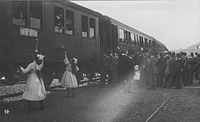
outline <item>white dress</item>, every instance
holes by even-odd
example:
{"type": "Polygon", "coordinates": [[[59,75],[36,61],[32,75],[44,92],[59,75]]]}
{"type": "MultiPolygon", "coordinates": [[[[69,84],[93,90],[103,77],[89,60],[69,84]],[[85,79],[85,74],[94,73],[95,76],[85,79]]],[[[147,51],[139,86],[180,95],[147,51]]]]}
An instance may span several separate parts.
{"type": "Polygon", "coordinates": [[[72,75],[72,69],[71,65],[68,60],[65,61],[66,67],[66,69],[62,77],[61,83],[61,87],[62,86],[66,88],[74,88],[78,87],[78,85],[76,77],[73,73],[72,75]]]}
{"type": "Polygon", "coordinates": [[[28,65],[26,69],[22,69],[23,74],[24,73],[27,73],[28,74],[26,84],[26,86],[22,96],[22,100],[23,99],[31,101],[38,101],[42,100],[46,98],[46,91],[42,78],[39,79],[38,75],[36,73],[36,68],[38,68],[42,66],[38,65],[34,62],[32,62],[32,63],[28,65]]]}
{"type": "Polygon", "coordinates": [[[135,80],[140,80],[140,71],[138,69],[136,72],[135,70],[134,79],[135,80]]]}

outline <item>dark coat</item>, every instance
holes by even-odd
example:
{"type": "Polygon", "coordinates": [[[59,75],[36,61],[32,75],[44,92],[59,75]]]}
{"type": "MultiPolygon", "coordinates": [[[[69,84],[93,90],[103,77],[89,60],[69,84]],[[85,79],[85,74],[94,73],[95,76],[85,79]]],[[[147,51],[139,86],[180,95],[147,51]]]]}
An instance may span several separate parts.
{"type": "Polygon", "coordinates": [[[163,74],[165,73],[166,63],[166,62],[165,58],[158,58],[157,63],[158,73],[163,74]]]}

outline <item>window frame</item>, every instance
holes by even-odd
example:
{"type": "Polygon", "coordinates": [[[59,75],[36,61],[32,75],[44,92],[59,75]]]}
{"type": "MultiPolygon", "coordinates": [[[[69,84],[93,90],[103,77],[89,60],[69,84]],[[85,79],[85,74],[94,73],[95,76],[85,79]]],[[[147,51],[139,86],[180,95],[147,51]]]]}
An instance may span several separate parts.
{"type": "Polygon", "coordinates": [[[135,38],[135,35],[132,31],[130,35],[131,44],[135,45],[134,44],[135,38]]]}
{"type": "Polygon", "coordinates": [[[89,38],[91,39],[95,39],[96,37],[96,19],[91,17],[89,17],[89,28],[88,29],[89,33],[89,38]],[[91,20],[94,20],[94,36],[92,37],[90,37],[91,36],[90,33],[91,24],[91,20]]]}
{"type": "Polygon", "coordinates": [[[136,45],[139,46],[139,36],[140,35],[136,34],[136,45]]]}
{"type": "Polygon", "coordinates": [[[89,22],[89,17],[87,15],[83,15],[83,14],[79,17],[81,17],[80,21],[81,19],[81,38],[89,38],[89,24],[88,20],[89,22]],[[87,36],[85,37],[83,37],[83,17],[86,17],[87,19],[87,36]]]}
{"type": "Polygon", "coordinates": [[[152,41],[153,40],[149,39],[149,46],[152,46],[152,41]]]}
{"type": "Polygon", "coordinates": [[[43,1],[29,1],[29,18],[28,16],[29,20],[29,27],[33,29],[41,30],[43,27],[43,1]],[[31,2],[41,2],[41,13],[40,18],[41,16],[40,21],[40,28],[37,28],[31,27],[31,2]]]}
{"type": "Polygon", "coordinates": [[[143,47],[144,45],[144,38],[141,34],[140,46],[143,47]]]}
{"type": "Polygon", "coordinates": [[[54,31],[55,33],[64,34],[65,30],[65,9],[63,7],[59,6],[55,5],[57,6],[54,6],[54,27],[53,25],[54,31]],[[62,32],[57,32],[55,31],[56,23],[56,17],[55,19],[56,15],[56,8],[59,8],[63,10],[63,25],[62,32]]]}
{"type": "Polygon", "coordinates": [[[130,35],[131,37],[131,32],[129,31],[127,31],[127,43],[131,43],[131,38],[130,35]]]}
{"type": "Polygon", "coordinates": [[[12,1],[12,11],[11,20],[12,18],[11,22],[13,26],[19,27],[23,27],[28,28],[29,27],[29,23],[28,22],[30,21],[28,20],[30,15],[28,14],[31,12],[28,12],[29,7],[30,9],[29,5],[30,7],[29,1],[12,1]],[[26,10],[25,23],[24,25],[16,24],[15,23],[14,25],[13,18],[16,18],[14,16],[14,12],[16,12],[14,8],[14,6],[17,4],[13,2],[26,2],[26,10]]]}
{"type": "Polygon", "coordinates": [[[127,30],[124,30],[124,42],[127,43],[127,30]]]}
{"type": "Polygon", "coordinates": [[[148,45],[148,38],[144,38],[145,43],[145,47],[149,46],[148,45]]]}
{"type": "Polygon", "coordinates": [[[12,1],[12,11],[11,20],[12,18],[11,22],[12,26],[21,27],[28,28],[32,29],[39,30],[43,29],[43,1],[12,1]],[[14,10],[14,4],[17,4],[13,2],[26,2],[26,14],[25,21],[25,25],[15,24],[13,22],[14,15],[13,15],[14,13],[12,12],[16,12],[14,10]],[[31,27],[31,16],[32,18],[31,13],[31,2],[41,2],[41,11],[40,11],[41,13],[40,18],[36,18],[39,19],[40,19],[40,26],[39,28],[35,27],[31,27]]]}
{"type": "Polygon", "coordinates": [[[67,8],[65,9],[64,10],[64,34],[68,35],[69,36],[74,36],[75,34],[75,12],[67,8]],[[65,11],[68,11],[72,13],[73,17],[72,21],[73,25],[72,23],[73,28],[72,26],[73,30],[72,28],[72,34],[70,34],[66,33],[67,28],[66,23],[66,17],[67,13],[66,15],[67,12],[65,11]]]}
{"type": "Polygon", "coordinates": [[[119,36],[119,40],[121,40],[121,42],[124,42],[125,38],[124,33],[125,35],[124,30],[125,29],[119,28],[118,30],[119,36]],[[120,37],[123,35],[123,38],[120,37]]]}

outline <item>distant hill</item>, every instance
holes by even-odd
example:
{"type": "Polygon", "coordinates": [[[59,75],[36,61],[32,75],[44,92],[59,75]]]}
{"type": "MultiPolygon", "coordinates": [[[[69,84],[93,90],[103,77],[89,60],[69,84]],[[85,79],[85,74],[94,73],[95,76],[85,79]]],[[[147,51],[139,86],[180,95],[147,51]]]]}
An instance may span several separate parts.
{"type": "Polygon", "coordinates": [[[200,42],[197,43],[188,47],[187,49],[197,49],[197,47],[200,47],[200,42]]]}
{"type": "Polygon", "coordinates": [[[192,45],[185,49],[174,50],[174,52],[178,53],[179,52],[186,52],[188,54],[192,53],[191,52],[195,53],[196,52],[200,54],[200,42],[197,43],[192,45]]]}

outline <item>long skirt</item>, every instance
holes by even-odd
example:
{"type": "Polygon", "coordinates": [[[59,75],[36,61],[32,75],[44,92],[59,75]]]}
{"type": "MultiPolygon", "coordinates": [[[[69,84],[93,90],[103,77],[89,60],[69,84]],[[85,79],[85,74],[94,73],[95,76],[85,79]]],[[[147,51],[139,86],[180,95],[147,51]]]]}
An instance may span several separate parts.
{"type": "Polygon", "coordinates": [[[39,79],[37,75],[35,74],[37,73],[33,73],[29,75],[27,80],[26,85],[24,92],[22,96],[22,100],[23,99],[31,101],[40,101],[46,98],[46,91],[42,78],[39,79]]]}
{"type": "Polygon", "coordinates": [[[61,86],[62,86],[66,88],[74,88],[78,87],[78,85],[77,81],[76,76],[69,71],[66,70],[63,75],[62,78],[61,82],[61,86]]]}

